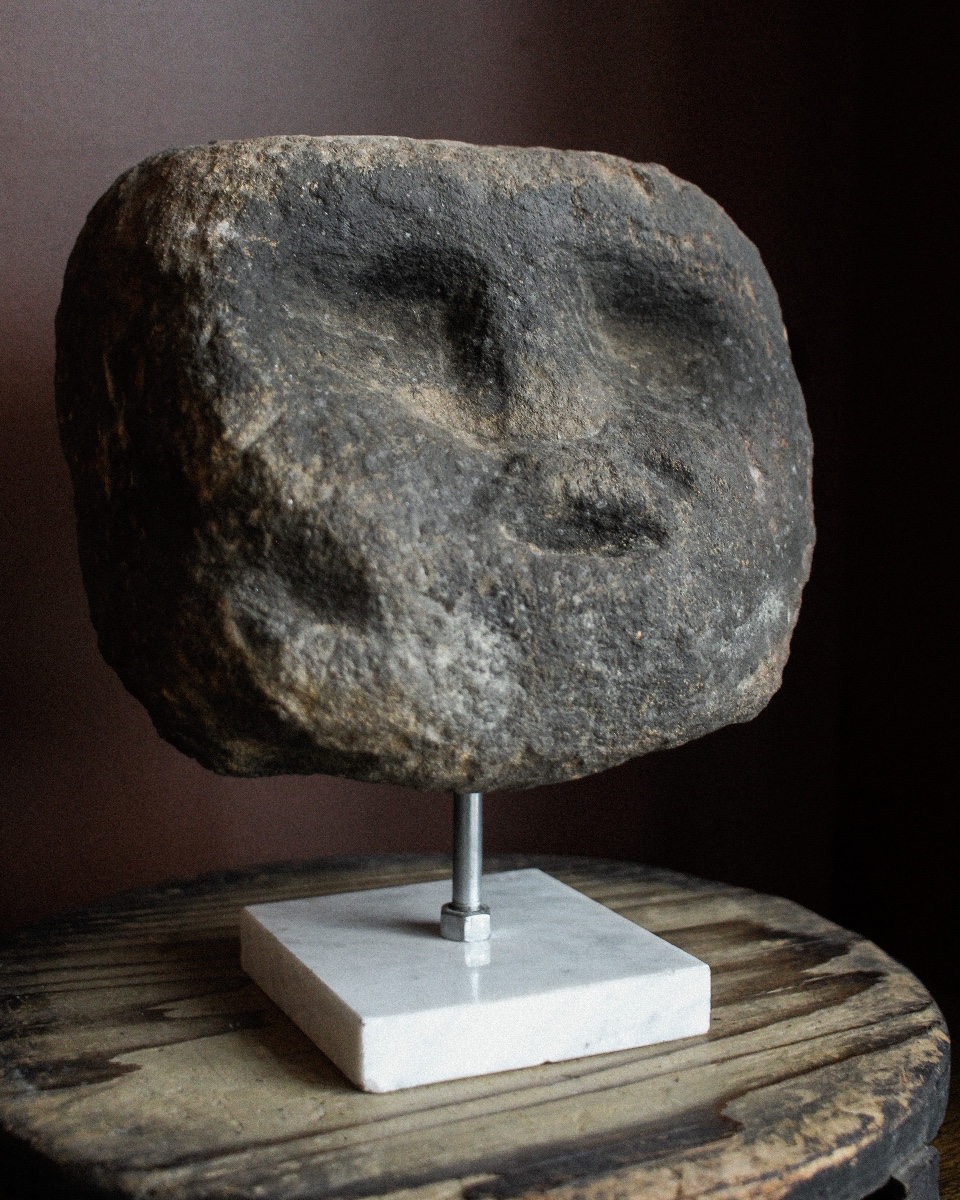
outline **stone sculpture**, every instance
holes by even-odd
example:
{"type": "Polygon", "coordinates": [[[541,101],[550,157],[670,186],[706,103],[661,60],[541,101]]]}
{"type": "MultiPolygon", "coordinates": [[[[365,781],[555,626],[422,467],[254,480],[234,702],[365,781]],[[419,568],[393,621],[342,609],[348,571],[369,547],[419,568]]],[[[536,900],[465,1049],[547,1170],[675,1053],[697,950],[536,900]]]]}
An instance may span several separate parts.
{"type": "Polygon", "coordinates": [[[287,137],[222,143],[160,154],[123,175],[94,208],[70,260],[58,320],[58,401],[62,439],[74,478],[82,565],[101,650],[168,740],[215,771],[244,775],[323,772],[430,789],[509,789],[569,779],[755,716],[778,687],[811,555],[810,438],[775,293],[756,250],[712,200],[662,169],[595,153],[485,147],[384,137],[287,137]]]}

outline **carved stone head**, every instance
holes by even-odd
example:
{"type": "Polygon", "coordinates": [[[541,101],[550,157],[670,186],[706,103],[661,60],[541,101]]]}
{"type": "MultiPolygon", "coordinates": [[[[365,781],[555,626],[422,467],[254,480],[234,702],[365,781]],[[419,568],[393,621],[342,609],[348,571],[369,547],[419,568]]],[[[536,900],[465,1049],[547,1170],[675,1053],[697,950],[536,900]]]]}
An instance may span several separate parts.
{"type": "Polygon", "coordinates": [[[756,715],[778,686],[812,551],[809,433],[774,290],[755,248],[710,198],[662,169],[599,154],[368,137],[287,138],[221,143],[158,155],[125,174],[95,206],[70,260],[58,321],[58,400],[63,443],[74,476],[83,571],[102,651],[169,741],[215,770],[239,775],[324,772],[435,789],[503,789],[572,778],[756,715]]]}

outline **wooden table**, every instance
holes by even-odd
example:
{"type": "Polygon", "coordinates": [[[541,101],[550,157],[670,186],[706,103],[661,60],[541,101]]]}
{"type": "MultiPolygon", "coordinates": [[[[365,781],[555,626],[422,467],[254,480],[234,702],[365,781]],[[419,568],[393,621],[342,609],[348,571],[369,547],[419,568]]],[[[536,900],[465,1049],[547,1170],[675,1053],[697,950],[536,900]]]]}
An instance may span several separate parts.
{"type": "Polygon", "coordinates": [[[227,874],[135,893],[32,928],[4,946],[0,979],[0,1117],[9,1196],[136,1197],[140,1200],[283,1199],[392,1196],[399,1200],[497,1200],[548,1195],[565,1200],[818,1197],[930,1200],[936,1196],[936,1153],[929,1145],[944,1117],[949,1045],[942,1016],[919,981],[875,946],[788,901],[656,869],[615,862],[514,857],[492,860],[488,870],[536,865],[710,963],[714,982],[713,1026],[709,1035],[652,1047],[381,1095],[358,1093],[244,975],[238,960],[238,910],[244,903],[440,878],[449,870],[441,859],[332,860],[227,874]]]}

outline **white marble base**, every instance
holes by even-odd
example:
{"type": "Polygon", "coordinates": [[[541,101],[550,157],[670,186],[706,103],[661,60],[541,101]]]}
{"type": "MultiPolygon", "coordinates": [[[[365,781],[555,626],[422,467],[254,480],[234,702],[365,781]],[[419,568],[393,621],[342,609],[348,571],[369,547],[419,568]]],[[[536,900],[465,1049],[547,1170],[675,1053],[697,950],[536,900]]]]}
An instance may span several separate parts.
{"type": "Polygon", "coordinates": [[[710,972],[707,965],[539,870],[529,869],[485,876],[483,897],[491,912],[493,934],[487,943],[456,943],[439,937],[439,910],[450,894],[449,880],[257,905],[242,913],[242,964],[255,981],[346,1074],[364,1090],[378,1092],[635,1047],[707,1032],[710,1012],[710,972]]]}

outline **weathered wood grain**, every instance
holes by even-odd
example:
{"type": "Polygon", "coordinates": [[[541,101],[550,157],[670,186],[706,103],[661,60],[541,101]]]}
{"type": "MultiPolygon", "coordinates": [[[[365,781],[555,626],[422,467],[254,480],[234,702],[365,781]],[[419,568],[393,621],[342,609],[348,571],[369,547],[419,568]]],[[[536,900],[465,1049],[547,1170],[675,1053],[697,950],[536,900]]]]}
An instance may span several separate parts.
{"type": "Polygon", "coordinates": [[[9,1156],[26,1156],[41,1191],[172,1200],[254,1197],[289,1200],[390,1195],[397,1200],[505,1200],[548,1193],[564,1200],[822,1197],[859,1200],[875,1191],[926,1200],[935,1172],[923,1156],[943,1117],[948,1073],[948,1041],[942,1017],[921,983],[875,946],[787,901],[651,868],[592,860],[511,858],[493,861],[490,870],[535,864],[710,963],[714,981],[713,1027],[708,1035],[668,1044],[383,1095],[358,1093],[244,975],[239,967],[238,911],[245,903],[440,878],[449,870],[443,859],[337,860],[228,874],[130,895],[28,930],[5,946],[0,969],[0,1122],[9,1156]]]}
{"type": "Polygon", "coordinates": [[[960,1200],[960,1087],[954,1076],[951,1088],[951,1095],[946,1117],[935,1143],[940,1159],[939,1183],[941,1200],[960,1200]]]}

